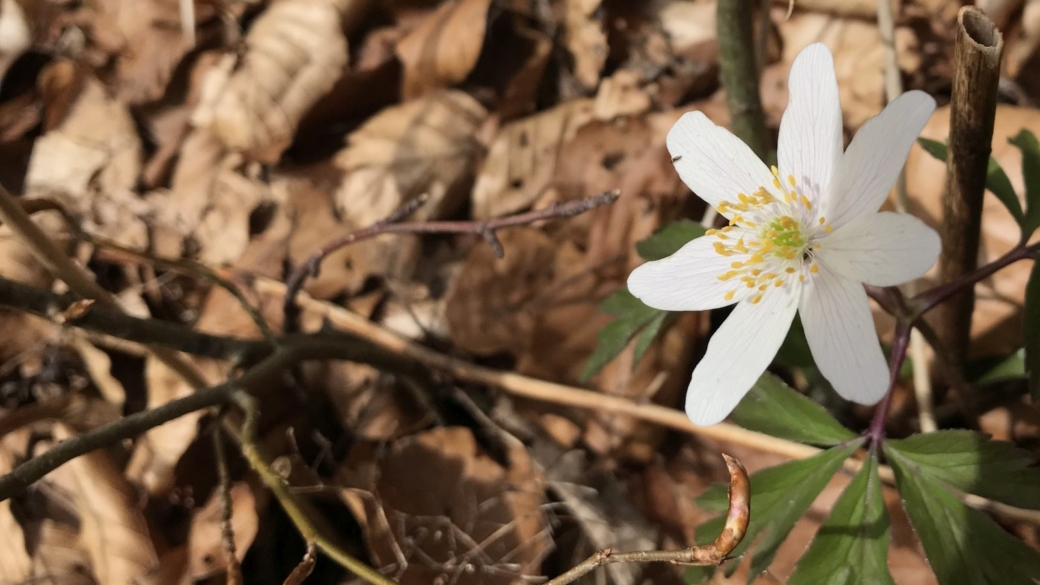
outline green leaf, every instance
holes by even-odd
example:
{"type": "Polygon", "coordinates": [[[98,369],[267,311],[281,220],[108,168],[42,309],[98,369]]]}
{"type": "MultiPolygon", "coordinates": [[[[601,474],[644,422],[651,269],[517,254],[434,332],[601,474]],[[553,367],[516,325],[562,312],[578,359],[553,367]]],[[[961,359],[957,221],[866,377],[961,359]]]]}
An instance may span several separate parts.
{"type": "Polygon", "coordinates": [[[984,358],[968,364],[966,368],[969,380],[973,384],[981,386],[1011,379],[1022,378],[1026,377],[1025,362],[1025,352],[1022,348],[1005,358],[984,358]]]}
{"type": "Polygon", "coordinates": [[[1025,188],[1026,212],[1025,219],[1022,223],[1024,235],[1028,238],[1040,225],[1040,144],[1035,136],[1030,131],[1023,129],[1010,142],[1020,150],[1022,155],[1022,169],[1025,188]]]}
{"type": "MultiPolygon", "coordinates": [[[[863,440],[855,440],[846,445],[829,449],[811,457],[762,470],[750,476],[752,514],[744,539],[732,553],[734,557],[744,554],[754,541],[755,545],[749,576],[749,582],[766,570],[772,562],[779,547],[796,523],[816,498],[845,460],[861,446],[863,440]]],[[[727,506],[727,485],[715,484],[696,500],[701,507],[711,510],[725,510],[727,506]]],[[[726,518],[718,517],[697,527],[696,540],[700,543],[710,542],[721,532],[726,518]]],[[[697,578],[698,571],[687,572],[688,578],[697,578]]]]}
{"type": "MultiPolygon", "coordinates": [[[[986,188],[994,194],[1005,206],[1019,225],[1024,228],[1024,215],[1021,204],[1007,175],[996,160],[991,156],[988,162],[986,188]]],[[[947,161],[947,144],[925,138],[919,138],[918,142],[924,150],[940,161],[947,161]]]]}
{"type": "Polygon", "coordinates": [[[787,368],[815,368],[815,362],[812,356],[800,317],[797,315],[775,358],[776,362],[787,368]]]}
{"type": "Polygon", "coordinates": [[[1040,400],[1040,262],[1035,261],[1026,287],[1024,317],[1024,368],[1028,375],[1028,386],[1033,400],[1040,400]]]}
{"type": "Polygon", "coordinates": [[[822,406],[792,389],[775,376],[767,372],[756,383],[731,415],[731,420],[742,427],[792,441],[829,446],[844,442],[854,438],[855,434],[833,419],[822,406]]]}
{"type": "Polygon", "coordinates": [[[916,475],[963,492],[974,494],[1023,508],[1040,509],[1040,468],[1035,467],[1032,455],[1008,442],[994,441],[986,434],[963,429],[915,435],[907,439],[886,441],[886,451],[895,452],[909,464],[913,464],[916,475]]]}
{"type": "Polygon", "coordinates": [[[636,248],[640,256],[647,261],[658,260],[672,255],[687,243],[705,234],[706,229],[700,225],[688,219],[683,219],[661,227],[648,238],[637,243],[636,248]]]}
{"type": "Polygon", "coordinates": [[[1040,573],[1040,555],[1020,540],[1012,536],[983,513],[962,504],[943,488],[931,481],[929,475],[922,473],[920,467],[886,442],[885,450],[894,471],[903,506],[923,546],[927,558],[941,585],[974,585],[978,584],[1023,585],[1034,585],[1040,573]]]}
{"type": "Polygon", "coordinates": [[[603,301],[600,305],[600,310],[618,318],[600,330],[597,336],[597,345],[581,373],[581,381],[587,381],[624,350],[630,341],[643,329],[656,329],[649,339],[640,339],[637,343],[637,362],[659,331],[668,313],[647,306],[625,289],[621,288],[603,301]]]}
{"type": "Polygon", "coordinates": [[[848,486],[834,505],[828,518],[820,528],[808,550],[799,561],[795,571],[788,580],[789,585],[843,585],[848,583],[895,584],[888,570],[887,559],[890,540],[890,522],[885,506],[879,477],[877,456],[871,453],[862,469],[848,486]]]}
{"type": "Polygon", "coordinates": [[[639,363],[652,342],[661,333],[665,323],[672,314],[672,313],[661,311],[651,319],[638,336],[634,351],[633,366],[639,363]]]}

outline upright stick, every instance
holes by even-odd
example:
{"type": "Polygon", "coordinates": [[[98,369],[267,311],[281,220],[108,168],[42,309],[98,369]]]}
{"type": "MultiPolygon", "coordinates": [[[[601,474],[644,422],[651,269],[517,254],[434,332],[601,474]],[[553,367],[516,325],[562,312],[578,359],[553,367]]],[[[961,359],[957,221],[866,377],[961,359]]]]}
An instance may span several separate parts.
{"type": "MultiPolygon", "coordinates": [[[[965,6],[959,12],[955,50],[950,130],[945,189],[943,197],[942,252],[939,262],[941,280],[950,282],[974,271],[977,263],[983,196],[991,147],[1003,42],[1001,33],[982,11],[972,6],[965,6]]],[[[951,350],[953,359],[962,364],[967,356],[974,303],[974,290],[968,288],[936,311],[934,325],[951,350]]]]}

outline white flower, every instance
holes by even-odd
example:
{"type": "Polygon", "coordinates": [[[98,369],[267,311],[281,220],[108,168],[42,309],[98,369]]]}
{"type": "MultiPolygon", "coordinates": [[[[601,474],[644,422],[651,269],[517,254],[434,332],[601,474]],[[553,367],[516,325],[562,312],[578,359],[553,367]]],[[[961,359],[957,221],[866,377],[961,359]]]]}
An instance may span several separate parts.
{"type": "Polygon", "coordinates": [[[694,370],[687,397],[686,412],[695,425],[717,424],[728,415],[771,363],[799,310],[815,363],[841,396],[866,405],[880,401],[888,387],[888,374],[863,285],[893,286],[923,275],[936,261],[941,245],[936,232],[911,215],[878,211],[892,187],[912,145],[935,108],[934,99],[919,90],[903,94],[861,128],[844,154],[841,110],[831,54],[824,44],[811,45],[801,52],[793,64],[789,81],[790,100],[779,129],[778,168],[768,169],[744,143],[699,112],[686,113],[667,134],[667,146],[679,176],[697,194],[730,220],[729,226],[692,241],[670,257],[638,266],[628,278],[629,291],[649,306],[666,311],[701,311],[736,304],[734,311],[709,341],[706,354],[694,370]]]}

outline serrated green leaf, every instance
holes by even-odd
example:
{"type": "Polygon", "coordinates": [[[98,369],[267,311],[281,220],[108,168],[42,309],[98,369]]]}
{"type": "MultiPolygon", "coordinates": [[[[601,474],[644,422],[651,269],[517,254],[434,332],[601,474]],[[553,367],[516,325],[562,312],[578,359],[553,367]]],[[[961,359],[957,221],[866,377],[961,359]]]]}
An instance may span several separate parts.
{"type": "Polygon", "coordinates": [[[658,260],[672,255],[687,243],[705,234],[706,228],[688,219],[683,219],[664,226],[655,231],[650,237],[637,243],[636,248],[640,256],[647,261],[658,260]]]}
{"type": "MultiPolygon", "coordinates": [[[[1019,225],[1024,227],[1025,216],[1021,204],[1007,175],[996,160],[991,156],[988,163],[986,184],[986,188],[991,192],[1002,202],[1019,225]]],[[[943,143],[925,138],[919,138],[918,142],[924,150],[940,161],[946,161],[948,152],[947,145],[943,143]]]]}
{"type": "Polygon", "coordinates": [[[672,314],[667,312],[662,311],[656,315],[647,323],[639,334],[634,349],[633,366],[638,364],[651,344],[661,332],[667,319],[672,314]]]}
{"type": "Polygon", "coordinates": [[[998,358],[990,358],[976,361],[968,364],[966,368],[969,382],[976,385],[985,385],[1011,379],[1022,378],[1026,377],[1025,362],[1025,353],[1023,348],[1002,359],[998,358]]]}
{"type": "MultiPolygon", "coordinates": [[[[779,547],[794,526],[847,458],[861,446],[863,440],[855,440],[845,445],[829,449],[811,457],[762,470],[750,476],[752,513],[745,537],[731,555],[736,557],[744,554],[751,544],[755,544],[749,576],[749,582],[766,570],[772,562],[779,547]]],[[[717,483],[697,499],[698,505],[709,510],[725,510],[727,506],[727,486],[717,483]]],[[[696,538],[698,543],[711,542],[724,527],[724,517],[717,517],[697,527],[696,538]]],[[[694,571],[686,574],[696,576],[698,572],[694,571]]]]}
{"type": "Polygon", "coordinates": [[[742,427],[792,441],[822,445],[834,445],[854,438],[855,434],[833,419],[823,407],[789,387],[774,375],[766,372],[755,384],[731,415],[731,420],[742,427]]]}
{"type": "Polygon", "coordinates": [[[1032,455],[1010,443],[992,440],[988,434],[964,430],[949,430],[911,436],[907,439],[886,441],[886,452],[893,451],[915,466],[915,472],[931,481],[965,492],[1024,508],[1040,509],[1040,468],[1035,467],[1032,455]]]}
{"type": "Polygon", "coordinates": [[[1040,144],[1035,136],[1030,131],[1023,129],[1010,142],[1020,150],[1022,155],[1022,169],[1025,188],[1026,211],[1024,223],[1022,222],[1024,234],[1028,237],[1040,226],[1040,144]]]}
{"type": "Polygon", "coordinates": [[[786,368],[815,368],[815,362],[812,356],[800,317],[797,314],[789,331],[776,355],[775,361],[786,368]]]}
{"type": "Polygon", "coordinates": [[[921,467],[885,442],[885,451],[896,476],[897,486],[906,512],[923,546],[927,558],[941,585],[969,585],[988,584],[1011,585],[1035,585],[1040,576],[1040,554],[1007,532],[986,515],[961,503],[938,484],[932,482],[927,474],[921,472],[921,467]]]}
{"type": "Polygon", "coordinates": [[[798,562],[796,569],[788,581],[789,585],[844,585],[850,583],[895,584],[886,564],[890,539],[890,522],[883,498],[876,455],[871,454],[858,474],[847,487],[834,505],[828,518],[819,529],[810,547],[798,562]]]}
{"type": "MultiPolygon", "coordinates": [[[[603,328],[597,335],[597,346],[586,363],[581,375],[582,381],[587,381],[624,350],[630,341],[642,330],[660,320],[655,327],[659,329],[668,313],[647,306],[625,289],[621,288],[603,301],[598,308],[603,312],[618,318],[603,328]]],[[[645,341],[641,338],[636,345],[648,344],[653,340],[653,336],[645,341]]],[[[638,355],[636,363],[645,351],[647,347],[637,348],[638,355]]]]}
{"type": "Polygon", "coordinates": [[[1040,262],[1035,261],[1026,287],[1024,315],[1024,368],[1027,373],[1029,390],[1033,400],[1040,400],[1040,262]]]}

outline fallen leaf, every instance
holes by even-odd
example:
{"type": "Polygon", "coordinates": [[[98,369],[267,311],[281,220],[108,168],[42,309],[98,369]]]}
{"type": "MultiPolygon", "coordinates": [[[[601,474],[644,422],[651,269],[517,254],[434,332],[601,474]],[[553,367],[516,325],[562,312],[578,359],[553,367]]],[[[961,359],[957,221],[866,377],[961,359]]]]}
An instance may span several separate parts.
{"type": "Polygon", "coordinates": [[[550,110],[504,125],[492,143],[473,187],[473,219],[488,219],[508,214],[529,206],[550,188],[557,171],[560,147],[571,140],[580,128],[593,119],[594,100],[574,100],[560,105],[550,110]]]}
{"type": "Polygon", "coordinates": [[[11,512],[11,500],[0,502],[0,532],[5,536],[0,541],[0,580],[6,583],[18,583],[28,580],[32,575],[32,560],[26,549],[23,530],[11,512]]]}
{"type": "MultiPolygon", "coordinates": [[[[192,518],[188,541],[188,576],[194,580],[201,580],[226,571],[228,566],[227,552],[222,539],[222,520],[221,495],[219,487],[210,498],[204,507],[196,511],[192,518]]],[[[257,502],[250,487],[245,483],[236,483],[231,486],[231,524],[234,535],[236,558],[241,562],[257,533],[259,520],[257,502]]]]}
{"type": "MultiPolygon", "coordinates": [[[[487,114],[483,107],[467,94],[456,91],[431,93],[420,99],[387,108],[371,118],[349,136],[347,147],[336,155],[335,164],[344,174],[343,182],[336,191],[334,202],[347,229],[367,227],[382,220],[404,204],[419,196],[429,198],[411,217],[417,221],[441,218],[455,211],[464,201],[470,186],[477,158],[484,150],[476,135],[487,114]]],[[[374,274],[406,274],[415,260],[416,237],[400,236],[364,242],[354,247],[354,273],[344,285],[348,291],[356,291],[367,276],[374,274]]]]}
{"type": "Polygon", "coordinates": [[[404,67],[403,87],[402,93],[405,100],[411,100],[437,89],[448,88],[464,80],[476,65],[484,44],[490,0],[453,0],[443,4],[421,24],[397,43],[397,53],[404,67]]]}
{"type": "Polygon", "coordinates": [[[602,0],[565,0],[564,5],[565,14],[563,19],[564,31],[563,42],[574,61],[574,74],[578,81],[588,90],[596,89],[600,76],[609,55],[609,50],[603,20],[602,0]]]}
{"type": "Polygon", "coordinates": [[[381,568],[400,560],[394,548],[403,553],[407,566],[393,566],[395,579],[402,585],[426,585],[449,580],[459,584],[510,584],[539,573],[538,566],[550,547],[546,521],[541,509],[544,502],[543,486],[526,452],[521,447],[508,450],[506,464],[500,464],[481,449],[469,429],[462,427],[438,428],[396,441],[382,459],[373,464],[368,454],[343,469],[348,485],[368,492],[375,497],[363,497],[351,489],[341,492],[355,514],[366,520],[363,525],[374,565],[381,568]]]}
{"type": "Polygon", "coordinates": [[[291,143],[299,123],[307,112],[335,83],[347,66],[347,42],[342,30],[341,18],[351,0],[280,0],[275,2],[256,19],[245,39],[246,54],[234,67],[214,68],[210,74],[211,94],[217,96],[213,101],[204,100],[192,117],[196,126],[212,126],[214,132],[230,149],[242,152],[252,159],[273,164],[291,143]]]}
{"type": "Polygon", "coordinates": [[[103,581],[95,581],[91,557],[87,551],[83,536],[73,528],[50,519],[42,519],[36,530],[36,543],[32,561],[32,574],[34,578],[46,582],[60,583],[64,585],[94,585],[103,581]]]}
{"type": "MultiPolygon", "coordinates": [[[[136,493],[104,451],[94,451],[68,462],[52,474],[54,484],[71,494],[75,509],[79,514],[79,533],[91,563],[93,573],[101,583],[130,583],[156,568],[158,559],[145,518],[138,506],[136,493]]],[[[72,439],[77,435],[62,423],[57,423],[53,426],[55,439],[59,441],[72,439]]]]}
{"type": "Polygon", "coordinates": [[[643,86],[642,76],[639,72],[628,69],[621,69],[602,81],[595,99],[594,114],[597,119],[604,120],[612,120],[619,117],[643,114],[649,111],[652,106],[651,96],[643,86]]]}

